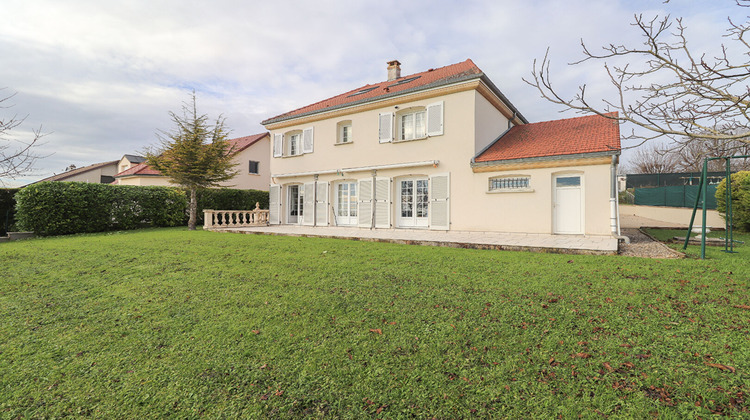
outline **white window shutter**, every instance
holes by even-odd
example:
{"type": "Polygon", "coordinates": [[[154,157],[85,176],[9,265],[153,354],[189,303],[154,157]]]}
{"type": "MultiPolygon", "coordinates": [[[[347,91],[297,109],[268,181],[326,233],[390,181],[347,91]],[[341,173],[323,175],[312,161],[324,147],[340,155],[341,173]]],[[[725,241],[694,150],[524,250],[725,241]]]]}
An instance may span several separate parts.
{"type": "Polygon", "coordinates": [[[273,157],[281,157],[283,152],[283,135],[281,134],[274,134],[273,149],[273,157]]]}
{"type": "Polygon", "coordinates": [[[443,135],[444,133],[443,127],[444,113],[443,109],[444,107],[444,102],[443,101],[434,103],[427,106],[427,135],[432,136],[443,135]]]}
{"type": "Polygon", "coordinates": [[[280,200],[281,192],[281,186],[277,185],[271,185],[269,189],[269,224],[280,224],[280,214],[281,204],[280,200]]]}
{"type": "Polygon", "coordinates": [[[316,192],[315,215],[315,226],[328,226],[328,182],[318,182],[316,185],[316,192]]]}
{"type": "Polygon", "coordinates": [[[391,226],[390,220],[391,210],[391,182],[390,178],[382,177],[377,177],[375,181],[375,195],[374,199],[375,211],[375,227],[380,228],[390,228],[391,226]]]}
{"type": "Polygon", "coordinates": [[[303,205],[303,212],[302,225],[314,225],[314,211],[315,199],[314,195],[315,191],[315,183],[305,183],[303,187],[304,188],[303,205]]]}
{"type": "Polygon", "coordinates": [[[371,178],[358,180],[358,226],[368,228],[372,227],[372,206],[373,182],[371,178]]]}
{"type": "Polygon", "coordinates": [[[379,113],[379,143],[391,142],[393,138],[393,127],[394,113],[379,113]]]}
{"type": "Polygon", "coordinates": [[[310,127],[303,130],[303,148],[302,153],[313,153],[313,127],[310,127]]]}
{"type": "Polygon", "coordinates": [[[430,229],[437,230],[449,230],[450,226],[450,173],[431,175],[429,183],[429,204],[430,202],[429,215],[430,229]]]}

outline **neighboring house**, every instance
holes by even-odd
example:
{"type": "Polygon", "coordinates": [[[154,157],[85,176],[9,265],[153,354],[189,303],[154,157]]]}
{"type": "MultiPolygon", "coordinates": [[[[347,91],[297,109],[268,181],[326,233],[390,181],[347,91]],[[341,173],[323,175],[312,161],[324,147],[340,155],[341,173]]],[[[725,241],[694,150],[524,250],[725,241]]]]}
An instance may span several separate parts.
{"type": "Polygon", "coordinates": [[[63,181],[70,182],[102,183],[107,184],[113,182],[118,171],[118,161],[108,161],[94,164],[79,168],[68,170],[60,174],[55,175],[35,182],[63,181]]]}
{"type": "Polygon", "coordinates": [[[356,226],[364,228],[415,228],[443,230],[609,235],[616,230],[616,201],[610,200],[615,180],[616,159],[621,149],[617,122],[598,115],[531,124],[470,59],[457,64],[401,77],[399,61],[388,62],[388,80],[362,87],[263,121],[273,140],[271,161],[270,216],[271,224],[298,224],[314,226],[356,226]]]}
{"type": "MultiPolygon", "coordinates": [[[[237,164],[235,169],[239,173],[229,181],[223,182],[221,186],[229,188],[267,190],[270,182],[269,160],[270,152],[270,138],[267,132],[254,135],[227,140],[238,152],[234,159],[237,164]]],[[[146,164],[145,159],[141,162],[120,172],[115,177],[119,185],[146,185],[169,186],[173,185],[168,178],[146,164]]],[[[134,162],[132,155],[125,155],[120,162],[121,168],[124,161],[134,162]]]]}
{"type": "Polygon", "coordinates": [[[142,156],[136,155],[125,154],[118,163],[118,169],[117,173],[120,173],[146,161],[146,158],[142,156]]]}

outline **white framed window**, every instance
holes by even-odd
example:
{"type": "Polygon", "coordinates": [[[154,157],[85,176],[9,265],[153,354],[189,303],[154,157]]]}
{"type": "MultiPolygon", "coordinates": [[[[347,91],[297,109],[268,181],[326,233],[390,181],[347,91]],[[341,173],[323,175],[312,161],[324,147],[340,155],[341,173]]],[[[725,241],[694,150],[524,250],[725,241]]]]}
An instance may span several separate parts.
{"type": "Polygon", "coordinates": [[[291,134],[289,137],[289,155],[294,156],[301,154],[301,149],[300,145],[301,139],[301,134],[297,133],[295,134],[291,134]]]}
{"type": "Polygon", "coordinates": [[[337,139],[336,144],[347,144],[352,143],[353,139],[352,134],[353,133],[352,128],[352,124],[351,120],[348,120],[337,123],[338,129],[337,139]]]}
{"type": "Polygon", "coordinates": [[[398,140],[412,140],[426,137],[427,132],[426,119],[426,110],[423,108],[397,114],[398,122],[398,140]]]}
{"type": "Polygon", "coordinates": [[[514,175],[510,176],[502,176],[489,178],[488,191],[492,193],[499,192],[532,192],[530,181],[530,176],[522,175],[514,175]]]}

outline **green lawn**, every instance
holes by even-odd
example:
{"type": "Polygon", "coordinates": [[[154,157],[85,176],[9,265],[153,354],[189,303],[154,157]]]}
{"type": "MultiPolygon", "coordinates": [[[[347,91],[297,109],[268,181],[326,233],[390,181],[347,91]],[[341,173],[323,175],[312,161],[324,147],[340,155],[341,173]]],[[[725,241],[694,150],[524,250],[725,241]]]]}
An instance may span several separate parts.
{"type": "Polygon", "coordinates": [[[721,414],[750,417],[750,347],[749,244],[731,256],[710,249],[709,259],[657,260],[610,256],[580,256],[454,249],[323,239],[224,234],[178,229],[162,229],[41,239],[0,244],[0,418],[47,418],[71,415],[110,418],[264,418],[465,418],[469,417],[518,418],[600,418],[695,418],[721,414]]]}

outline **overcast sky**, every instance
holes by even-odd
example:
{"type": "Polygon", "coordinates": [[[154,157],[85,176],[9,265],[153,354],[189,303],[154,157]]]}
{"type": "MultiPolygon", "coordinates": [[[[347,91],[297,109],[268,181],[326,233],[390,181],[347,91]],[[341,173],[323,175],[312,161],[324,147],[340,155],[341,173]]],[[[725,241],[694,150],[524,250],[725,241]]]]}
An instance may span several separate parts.
{"type": "Polygon", "coordinates": [[[0,109],[0,118],[5,119],[13,113],[28,116],[23,125],[13,133],[21,139],[39,125],[47,135],[40,153],[50,155],[36,163],[36,174],[16,180],[2,180],[7,185],[20,185],[63,171],[70,163],[78,166],[118,159],[125,153],[137,153],[156,142],[155,132],[172,128],[168,111],[178,111],[193,89],[197,93],[199,111],[213,118],[223,113],[234,138],[263,132],[262,120],[369,83],[386,79],[386,60],[399,59],[403,76],[471,58],[531,122],[576,116],[546,101],[521,79],[530,75],[533,59],[541,59],[549,46],[555,85],[571,95],[579,84],[586,83],[592,96],[611,96],[613,92],[601,67],[571,67],[566,64],[581,58],[580,39],[595,47],[611,43],[637,45],[640,39],[631,26],[634,14],[683,16],[692,44],[709,52],[720,46],[729,15],[744,20],[733,0],[673,1],[621,0],[463,0],[371,1],[345,0],[288,1],[228,0],[201,1],[3,0],[0,44],[0,98],[15,93],[12,109],[0,109]]]}

